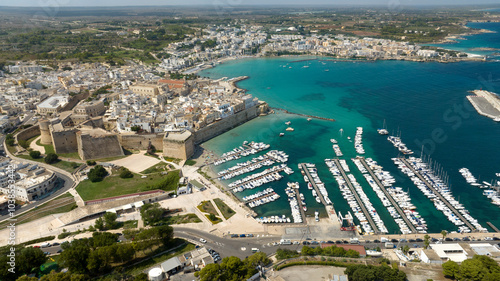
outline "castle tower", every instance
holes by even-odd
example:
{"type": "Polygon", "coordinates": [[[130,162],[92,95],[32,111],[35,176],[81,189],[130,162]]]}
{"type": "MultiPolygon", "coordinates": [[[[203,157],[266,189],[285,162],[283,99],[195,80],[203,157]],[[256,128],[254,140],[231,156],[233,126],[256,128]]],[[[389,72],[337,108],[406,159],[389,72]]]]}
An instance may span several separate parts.
{"type": "Polygon", "coordinates": [[[41,144],[52,144],[52,140],[49,125],[50,127],[50,122],[46,119],[41,119],[40,121],[39,119],[39,124],[41,135],[41,144]]]}

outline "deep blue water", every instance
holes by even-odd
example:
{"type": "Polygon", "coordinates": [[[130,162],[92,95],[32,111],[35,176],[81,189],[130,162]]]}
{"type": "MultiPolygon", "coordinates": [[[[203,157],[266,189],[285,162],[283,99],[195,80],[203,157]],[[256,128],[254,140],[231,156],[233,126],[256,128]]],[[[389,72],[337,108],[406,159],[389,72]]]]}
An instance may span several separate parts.
{"type": "MultiPolygon", "coordinates": [[[[285,150],[290,156],[289,165],[296,173],[280,182],[276,182],[236,195],[240,197],[271,186],[284,196],[278,201],[255,209],[260,215],[278,215],[291,213],[283,191],[287,181],[299,181],[311,214],[316,210],[324,211],[322,207],[316,204],[301,178],[297,164],[303,162],[312,162],[317,165],[321,179],[325,182],[336,211],[344,213],[349,209],[323,159],[335,157],[329,139],[336,138],[352,170],[384,220],[391,232],[398,232],[396,225],[350,159],[356,155],[352,143],[347,140],[347,136],[353,137],[357,126],[364,127],[363,141],[367,157],[372,157],[396,177],[398,186],[410,191],[412,201],[427,221],[431,232],[440,232],[443,228],[452,231],[456,229],[411,182],[406,176],[398,172],[390,159],[399,155],[386,138],[377,134],[376,129],[381,127],[385,118],[389,132],[401,132],[403,141],[419,156],[423,144],[425,153],[438,162],[449,175],[453,193],[483,226],[489,221],[500,227],[500,209],[483,196],[482,190],[469,186],[458,172],[459,167],[467,167],[477,177],[488,182],[496,178],[494,173],[500,173],[500,124],[477,114],[466,98],[468,91],[481,88],[500,93],[500,62],[465,62],[449,64],[394,61],[362,62],[337,61],[320,58],[309,61],[299,61],[304,58],[266,58],[232,61],[204,71],[200,75],[215,78],[247,75],[251,78],[237,84],[271,106],[286,109],[293,112],[333,118],[335,122],[315,120],[307,122],[305,118],[286,114],[276,114],[258,118],[204,143],[204,147],[218,153],[222,153],[240,145],[245,140],[262,141],[271,144],[273,149],[285,150]],[[286,132],[284,121],[292,121],[295,132],[286,132]],[[277,137],[280,132],[287,133],[284,137],[277,137]],[[345,131],[342,136],[339,132],[341,128],[345,131]]],[[[232,161],[216,168],[221,169],[234,165],[239,161],[232,161]]]]}

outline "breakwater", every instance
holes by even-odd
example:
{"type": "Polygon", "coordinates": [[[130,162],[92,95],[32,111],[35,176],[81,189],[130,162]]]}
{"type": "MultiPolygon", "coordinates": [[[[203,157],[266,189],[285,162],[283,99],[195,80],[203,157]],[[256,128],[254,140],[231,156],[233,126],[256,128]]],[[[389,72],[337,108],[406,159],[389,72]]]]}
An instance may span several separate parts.
{"type": "Polygon", "coordinates": [[[334,122],[335,120],[336,119],[322,117],[310,115],[297,113],[291,112],[285,109],[273,107],[269,107],[273,110],[281,111],[285,113],[299,116],[316,119],[328,121],[330,121],[334,122]]]}

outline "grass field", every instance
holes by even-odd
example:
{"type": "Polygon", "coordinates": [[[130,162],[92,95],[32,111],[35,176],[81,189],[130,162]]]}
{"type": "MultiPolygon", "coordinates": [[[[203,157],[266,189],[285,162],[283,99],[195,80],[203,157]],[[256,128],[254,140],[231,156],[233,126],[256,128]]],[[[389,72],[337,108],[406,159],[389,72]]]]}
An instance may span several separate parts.
{"type": "Polygon", "coordinates": [[[169,165],[171,165],[163,162],[161,162],[152,166],[141,172],[141,174],[149,174],[162,172],[167,170],[164,168],[169,165]]]}
{"type": "Polygon", "coordinates": [[[110,197],[128,194],[146,191],[154,189],[161,189],[159,188],[147,188],[156,186],[169,179],[173,178],[166,188],[162,189],[168,191],[173,190],[177,187],[178,179],[178,171],[171,171],[168,175],[152,174],[143,179],[140,175],[134,174],[134,178],[129,178],[123,179],[119,177],[119,172],[115,172],[111,175],[105,177],[103,181],[93,183],[89,180],[84,180],[78,185],[76,189],[84,201],[92,200],[110,197]]]}
{"type": "MultiPolygon", "coordinates": [[[[81,163],[71,162],[60,160],[59,160],[56,162],[49,165],[51,165],[64,170],[71,173],[82,164],[81,163]]],[[[43,157],[41,158],[34,159],[27,155],[21,154],[23,155],[17,155],[17,157],[30,160],[44,163],[44,159],[43,157]]]]}
{"type": "Polygon", "coordinates": [[[180,215],[170,216],[165,219],[164,222],[170,225],[173,224],[195,223],[199,223],[202,222],[200,218],[195,214],[191,213],[188,214],[182,215],[180,215]]]}
{"type": "Polygon", "coordinates": [[[51,153],[55,153],[55,149],[54,149],[53,145],[47,145],[41,144],[41,140],[38,140],[36,143],[37,145],[42,146],[45,148],[45,152],[41,152],[45,154],[51,153]]]}
{"type": "Polygon", "coordinates": [[[225,219],[229,219],[231,217],[235,214],[235,211],[233,210],[219,198],[215,198],[217,199],[213,199],[213,200],[221,212],[225,219]]]}

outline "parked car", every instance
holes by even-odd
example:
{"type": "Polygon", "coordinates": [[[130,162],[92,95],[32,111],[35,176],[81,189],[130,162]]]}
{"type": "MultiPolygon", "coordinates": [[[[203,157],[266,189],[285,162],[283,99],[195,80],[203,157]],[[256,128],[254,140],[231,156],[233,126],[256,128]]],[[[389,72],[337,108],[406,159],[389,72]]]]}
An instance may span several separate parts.
{"type": "Polygon", "coordinates": [[[236,234],[233,234],[232,233],[231,238],[237,238],[240,237],[236,234]]]}
{"type": "Polygon", "coordinates": [[[58,246],[61,244],[59,243],[56,242],[52,243],[52,246],[58,246]]]}
{"type": "Polygon", "coordinates": [[[375,238],[374,243],[380,243],[380,240],[376,239],[375,238]]]}
{"type": "Polygon", "coordinates": [[[245,236],[250,237],[254,237],[254,235],[252,234],[248,234],[245,236]]]}
{"type": "Polygon", "coordinates": [[[204,243],[208,243],[207,242],[205,239],[201,238],[200,237],[200,242],[204,243]]]}
{"type": "Polygon", "coordinates": [[[398,239],[393,239],[395,238],[391,239],[391,242],[396,243],[398,242],[398,239]]]}
{"type": "Polygon", "coordinates": [[[238,236],[240,237],[246,237],[246,235],[245,234],[241,234],[241,235],[238,236]]]}
{"type": "Polygon", "coordinates": [[[416,242],[423,242],[423,240],[419,238],[418,239],[417,237],[416,242]]]}
{"type": "Polygon", "coordinates": [[[56,252],[58,253],[62,253],[63,251],[63,249],[60,249],[56,252]]]}

